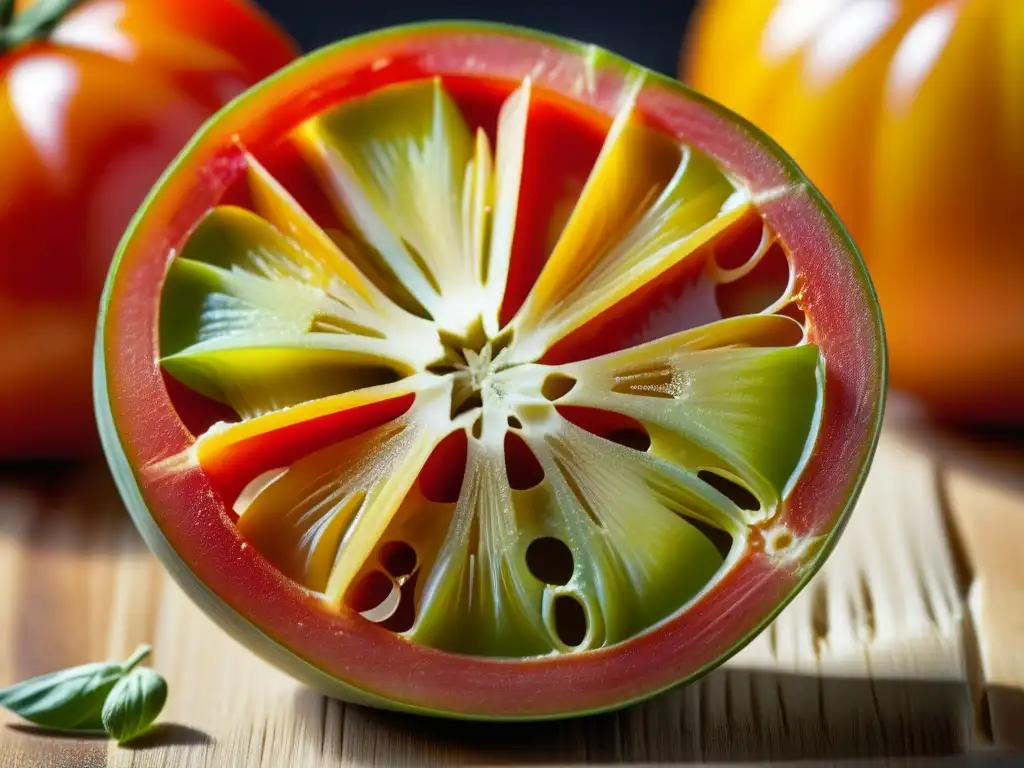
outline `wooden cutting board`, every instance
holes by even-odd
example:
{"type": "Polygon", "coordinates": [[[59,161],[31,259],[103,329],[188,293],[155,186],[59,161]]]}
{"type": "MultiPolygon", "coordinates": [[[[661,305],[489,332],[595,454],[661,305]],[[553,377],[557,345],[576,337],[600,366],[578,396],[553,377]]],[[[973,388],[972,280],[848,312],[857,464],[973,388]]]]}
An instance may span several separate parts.
{"type": "Polygon", "coordinates": [[[127,655],[141,642],[155,646],[151,664],[169,680],[170,697],[159,726],[133,748],[120,748],[105,740],[50,736],[0,713],[0,768],[44,766],[284,766],[521,763],[716,763],[862,760],[869,764],[918,758],[921,765],[963,764],[965,754],[987,763],[1024,744],[1024,439],[955,434],[926,425],[899,402],[892,402],[877,459],[852,521],[827,566],[765,633],[719,670],[697,683],[621,712],[560,723],[512,725],[458,723],[384,713],[326,699],[294,683],[227,637],[189,602],[146,549],[120,504],[104,465],[0,469],[0,685],[69,665],[127,655]]]}

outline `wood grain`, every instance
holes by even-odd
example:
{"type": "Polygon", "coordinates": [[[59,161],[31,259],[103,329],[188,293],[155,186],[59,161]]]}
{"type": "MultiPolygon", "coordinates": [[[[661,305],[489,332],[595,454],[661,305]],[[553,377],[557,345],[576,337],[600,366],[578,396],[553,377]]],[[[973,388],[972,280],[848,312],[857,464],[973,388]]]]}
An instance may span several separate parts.
{"type": "Polygon", "coordinates": [[[145,548],[125,515],[104,467],[9,468],[0,477],[0,685],[67,665],[128,654],[141,642],[155,645],[151,664],[168,678],[171,694],[159,726],[133,748],[120,748],[101,739],[55,738],[0,714],[0,766],[295,766],[549,763],[764,763],[768,761],[914,760],[933,766],[966,754],[993,758],[999,749],[1021,746],[1024,676],[1024,574],[1018,549],[1024,537],[1024,446],[955,436],[892,418],[854,518],[823,571],[760,637],[719,670],[697,683],[618,713],[542,725],[477,725],[383,713],[322,698],[266,665],[220,631],[193,606],[145,548]]]}

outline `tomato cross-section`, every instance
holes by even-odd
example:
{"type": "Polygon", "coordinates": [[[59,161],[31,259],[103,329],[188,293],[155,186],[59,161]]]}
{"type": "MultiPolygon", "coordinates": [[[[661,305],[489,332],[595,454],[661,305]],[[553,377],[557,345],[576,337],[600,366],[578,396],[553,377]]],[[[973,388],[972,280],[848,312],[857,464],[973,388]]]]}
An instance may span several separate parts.
{"type": "Polygon", "coordinates": [[[476,718],[547,718],[620,706],[701,674],[734,653],[794,595],[826,557],[852,508],[878,436],[885,386],[884,341],[874,296],[856,251],[822,199],[773,144],[739,119],[665,79],[593,47],[505,27],[445,24],[398,28],[338,44],[306,58],[255,88],[210,121],[164,176],[126,236],[108,282],[96,359],[97,410],[109,459],[139,529],[182,584],[238,638],[300,679],[330,694],[384,707],[476,718]]]}

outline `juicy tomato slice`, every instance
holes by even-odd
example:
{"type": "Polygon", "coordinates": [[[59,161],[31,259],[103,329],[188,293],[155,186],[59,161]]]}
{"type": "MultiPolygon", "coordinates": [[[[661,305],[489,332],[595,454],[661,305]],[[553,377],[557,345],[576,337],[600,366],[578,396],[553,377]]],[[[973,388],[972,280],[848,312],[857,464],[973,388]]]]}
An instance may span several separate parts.
{"type": "MultiPolygon", "coordinates": [[[[531,718],[592,711],[622,705],[698,675],[743,646],[799,590],[829,551],[852,508],[879,433],[885,385],[884,340],[873,293],[855,248],[822,199],[783,154],[757,130],[679,86],[595,49],[518,30],[453,24],[388,31],[350,41],[316,54],[245,95],[198,135],[151,196],[123,245],[108,281],[96,370],[98,413],[108,455],[129,508],[143,535],[185,585],[251,647],[306,682],[342,698],[415,711],[488,718],[531,718]],[[643,632],[595,650],[505,659],[450,651],[461,638],[442,637],[436,648],[401,637],[412,619],[401,612],[409,582],[402,583],[393,625],[365,618],[389,596],[379,574],[406,575],[392,549],[382,548],[366,581],[358,581],[360,563],[337,568],[316,545],[316,536],[339,536],[333,525],[307,532],[308,515],[294,518],[306,550],[297,550],[265,524],[289,498],[334,469],[359,465],[361,477],[331,487],[362,545],[387,527],[356,512],[365,499],[451,516],[455,489],[438,483],[415,484],[418,473],[436,474],[438,462],[480,467],[475,426],[468,443],[445,443],[425,414],[454,419],[469,397],[431,401],[438,377],[430,369],[374,385],[380,402],[402,403],[400,415],[364,409],[373,387],[332,395],[338,356],[383,355],[380,335],[332,337],[281,404],[262,391],[235,400],[216,383],[243,365],[260,372],[256,384],[272,381],[303,346],[239,348],[213,334],[194,338],[157,318],[187,305],[167,298],[180,279],[234,281],[227,249],[209,249],[207,262],[191,247],[226,235],[250,237],[257,223],[229,207],[252,204],[239,194],[257,161],[279,178],[309,211],[322,208],[315,187],[285,170],[295,162],[281,142],[323,111],[388,86],[434,79],[453,83],[466,114],[491,115],[489,105],[513,92],[524,80],[598,118],[573,129],[587,137],[593,125],[611,125],[630,92],[644,124],[700,150],[738,183],[785,251],[766,247],[760,284],[799,298],[799,309],[773,317],[753,315],[687,336],[650,342],[660,358],[746,343],[734,361],[755,359],[802,325],[812,346],[780,353],[811,373],[811,388],[798,391],[799,413],[815,422],[815,440],[795,459],[790,441],[773,453],[769,439],[756,448],[765,463],[757,492],[778,495],[783,537],[753,536],[709,588],[690,604],[643,632]],[[169,390],[161,359],[183,380],[236,406],[243,420],[208,430],[198,417],[200,403],[169,390]],[[357,430],[356,441],[323,446],[324,429],[357,430]],[[819,402],[814,406],[814,349],[825,357],[819,402]],[[389,457],[388,472],[367,471],[366,457],[378,451],[389,457]],[[798,461],[803,468],[791,487],[781,488],[780,470],[798,461]],[[338,605],[339,585],[355,584],[350,610],[338,605]],[[778,263],[789,263],[791,280],[779,284],[778,263]],[[281,460],[298,469],[291,477],[279,473],[281,460]],[[411,408],[398,399],[414,391],[411,408]]],[[[625,457],[624,450],[688,452],[667,419],[679,398],[660,368],[643,368],[643,355],[598,332],[588,333],[575,350],[608,344],[637,375],[618,381],[606,364],[563,347],[557,364],[562,380],[546,387],[540,342],[525,352],[511,342],[518,376],[538,372],[535,384],[546,415],[563,396],[562,418],[597,455],[625,457]],[[612,389],[619,404],[646,387],[657,397],[622,409],[621,418],[596,417],[591,409],[612,389]]],[[[582,324],[611,322],[606,304],[564,293],[575,278],[568,255],[542,263],[548,218],[527,215],[526,235],[511,250],[516,278],[518,330],[545,334],[550,345],[582,324]],[[552,331],[537,286],[564,311],[552,331]]],[[[532,410],[505,422],[518,436],[498,442],[515,492],[530,493],[555,466],[550,452],[530,434],[532,410]],[[539,474],[529,455],[545,459],[539,474]]],[[[760,248],[739,211],[723,204],[722,230],[707,229],[699,245],[727,247],[729,233],[760,248]]],[[[302,330],[348,310],[295,299],[278,321],[302,330]]],[[[644,311],[694,275],[665,268],[639,308],[644,311]]],[[[763,291],[729,291],[721,300],[742,314],[768,297],[763,291]]],[[[742,386],[755,379],[779,382],[780,367],[752,369],[732,367],[742,386]]],[[[415,369],[426,342],[401,344],[396,363],[415,369]]],[[[607,292],[631,289],[640,278],[630,272],[629,281],[604,281],[607,292]]],[[[429,281],[418,280],[416,300],[434,301],[429,281]]],[[[581,166],[593,163],[594,147],[580,141],[581,166]]],[[[473,370],[492,353],[480,350],[463,361],[473,370]]],[[[745,263],[724,259],[718,270],[738,274],[745,263]]],[[[536,167],[523,196],[541,188],[536,167]]],[[[291,236],[311,242],[309,228],[296,227],[291,236]]],[[[701,428],[745,431],[726,421],[701,428]]],[[[319,271],[302,261],[309,281],[321,280],[319,271]]],[[[568,238],[586,247],[585,226],[568,238]]],[[[593,207],[583,223],[603,226],[593,207]]],[[[495,119],[474,118],[489,135],[495,119]]],[[[626,194],[643,195],[620,174],[626,194]]],[[[435,301],[434,319],[451,307],[435,301]]],[[[591,462],[591,480],[607,470],[591,462]]],[[[434,641],[451,628],[432,627],[434,641]]]]}

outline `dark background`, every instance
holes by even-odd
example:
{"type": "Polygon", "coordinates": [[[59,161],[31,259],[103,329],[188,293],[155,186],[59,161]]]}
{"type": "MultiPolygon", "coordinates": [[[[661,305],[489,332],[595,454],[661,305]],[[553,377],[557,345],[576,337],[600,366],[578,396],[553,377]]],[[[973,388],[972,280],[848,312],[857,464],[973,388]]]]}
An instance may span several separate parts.
{"type": "Polygon", "coordinates": [[[270,0],[258,0],[307,51],[341,38],[385,26],[423,20],[466,19],[496,21],[530,27],[599,45],[645,66],[674,76],[683,35],[695,0],[623,0],[614,4],[605,0],[515,0],[499,3],[462,0],[270,0]]]}

